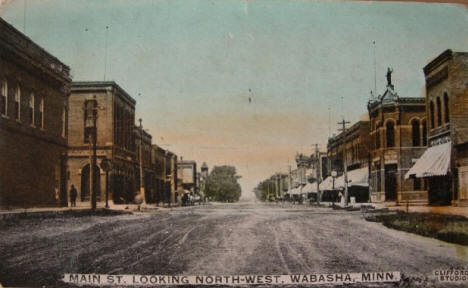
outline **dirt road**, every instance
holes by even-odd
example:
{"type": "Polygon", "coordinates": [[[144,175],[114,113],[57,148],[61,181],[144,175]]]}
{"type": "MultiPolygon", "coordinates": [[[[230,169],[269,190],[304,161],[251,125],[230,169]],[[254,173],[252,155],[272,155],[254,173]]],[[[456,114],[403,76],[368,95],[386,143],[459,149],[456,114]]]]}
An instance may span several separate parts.
{"type": "Polygon", "coordinates": [[[215,204],[186,208],[177,208],[170,212],[106,217],[88,217],[53,219],[28,219],[0,226],[0,283],[5,286],[37,286],[58,284],[64,273],[143,274],[166,274],[208,275],[256,274],[329,273],[377,271],[400,271],[410,278],[410,284],[427,286],[439,284],[424,281],[435,269],[466,266],[468,262],[468,247],[448,243],[386,228],[380,224],[365,221],[360,212],[333,211],[327,208],[313,208],[301,206],[280,207],[274,204],[215,204]]]}

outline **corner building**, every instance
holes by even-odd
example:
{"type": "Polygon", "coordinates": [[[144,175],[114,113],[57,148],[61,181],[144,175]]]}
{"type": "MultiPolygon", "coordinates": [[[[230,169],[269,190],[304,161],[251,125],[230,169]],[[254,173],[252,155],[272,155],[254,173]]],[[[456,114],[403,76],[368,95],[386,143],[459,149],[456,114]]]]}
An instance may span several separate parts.
{"type": "Polygon", "coordinates": [[[90,144],[86,135],[85,124],[87,117],[84,107],[86,100],[96,99],[98,108],[96,152],[97,156],[93,183],[97,192],[97,201],[105,201],[106,181],[105,172],[101,168],[101,161],[105,158],[111,160],[112,169],[109,174],[109,199],[115,203],[123,203],[133,200],[138,190],[135,180],[137,174],[135,170],[137,164],[134,129],[135,125],[135,107],[136,101],[115,82],[109,81],[107,82],[73,82],[70,95],[69,130],[69,158],[70,184],[74,184],[78,192],[77,201],[86,202],[90,201],[90,144]]]}
{"type": "Polygon", "coordinates": [[[424,152],[427,144],[425,98],[419,97],[401,97],[397,94],[391,81],[391,70],[387,74],[387,88],[383,95],[379,95],[376,99],[369,101],[368,106],[371,141],[369,186],[371,202],[387,202],[391,205],[396,204],[423,205],[428,203],[427,187],[422,179],[405,179],[405,175],[415,162],[424,152]]]}

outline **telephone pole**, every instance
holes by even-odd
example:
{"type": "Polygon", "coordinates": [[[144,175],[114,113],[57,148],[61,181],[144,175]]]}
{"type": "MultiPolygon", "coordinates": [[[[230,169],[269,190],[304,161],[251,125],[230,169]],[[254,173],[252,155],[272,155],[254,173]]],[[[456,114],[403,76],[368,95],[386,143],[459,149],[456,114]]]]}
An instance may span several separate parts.
{"type": "Polygon", "coordinates": [[[92,210],[96,210],[97,206],[97,196],[96,185],[94,185],[95,180],[96,176],[95,173],[96,162],[97,154],[96,156],[97,124],[97,109],[98,109],[96,97],[94,94],[93,99],[87,100],[84,102],[86,113],[86,120],[85,125],[86,133],[85,138],[86,136],[89,143],[89,190],[91,194],[91,206],[92,210]]]}
{"type": "Polygon", "coordinates": [[[342,131],[344,136],[343,155],[344,175],[344,199],[345,197],[344,206],[347,207],[348,205],[348,191],[347,164],[346,145],[346,124],[347,124],[351,123],[349,121],[345,121],[343,117],[343,121],[336,123],[343,126],[342,127],[339,131],[342,131]]]}
{"type": "Polygon", "coordinates": [[[316,177],[317,193],[316,198],[317,206],[321,205],[320,204],[320,191],[319,187],[320,171],[319,166],[320,168],[320,158],[319,153],[318,144],[315,144],[315,148],[316,168],[315,166],[316,172],[316,177]]]}
{"type": "Polygon", "coordinates": [[[139,124],[140,136],[139,155],[140,184],[140,195],[142,198],[142,203],[145,203],[145,194],[144,177],[143,172],[144,174],[143,167],[143,154],[142,156],[143,150],[143,133],[142,120],[140,117],[139,121],[140,125],[139,124]]]}

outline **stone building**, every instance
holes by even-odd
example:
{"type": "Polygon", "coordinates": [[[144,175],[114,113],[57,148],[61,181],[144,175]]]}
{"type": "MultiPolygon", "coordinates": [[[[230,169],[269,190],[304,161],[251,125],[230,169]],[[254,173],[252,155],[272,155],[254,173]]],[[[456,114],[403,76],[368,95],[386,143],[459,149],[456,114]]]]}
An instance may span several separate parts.
{"type": "Polygon", "coordinates": [[[407,174],[405,178],[412,178],[416,181],[426,180],[428,188],[428,199],[430,204],[450,204],[464,206],[468,205],[468,52],[454,52],[446,50],[423,68],[426,82],[426,119],[428,119],[428,148],[407,174]]]}
{"type": "Polygon", "coordinates": [[[395,204],[427,204],[427,192],[424,187],[424,183],[418,179],[405,179],[405,175],[411,167],[416,159],[420,157],[426,148],[427,143],[425,101],[425,97],[411,98],[401,97],[397,94],[391,81],[392,71],[389,67],[387,74],[387,88],[383,95],[379,95],[376,99],[369,101],[368,108],[370,123],[371,146],[370,153],[370,177],[369,181],[371,198],[371,202],[389,202],[395,204]]]}
{"type": "Polygon", "coordinates": [[[71,80],[69,67],[43,49],[0,17],[0,164],[0,206],[11,207],[18,207],[67,205],[67,123],[68,99],[71,80]]]}
{"type": "MultiPolygon", "coordinates": [[[[367,202],[369,198],[369,187],[368,183],[370,155],[369,155],[371,139],[370,134],[370,122],[366,119],[357,122],[343,132],[329,139],[327,146],[327,153],[329,164],[329,177],[331,177],[331,171],[336,171],[336,176],[331,183],[329,178],[326,182],[330,184],[322,189],[331,191],[344,189],[344,153],[346,156],[346,161],[348,176],[348,181],[349,197],[355,197],[358,202],[367,202]]],[[[324,195],[328,200],[327,195],[324,195]]],[[[335,198],[331,196],[328,198],[335,198]]]]}
{"type": "Polygon", "coordinates": [[[136,169],[135,136],[134,132],[135,120],[135,100],[118,85],[114,81],[106,82],[73,82],[69,103],[69,138],[68,136],[70,181],[78,190],[78,201],[90,201],[90,145],[85,122],[88,116],[84,107],[85,102],[94,98],[97,102],[97,161],[94,170],[96,176],[93,181],[96,188],[98,201],[103,201],[105,197],[106,180],[104,171],[99,166],[104,157],[111,160],[112,168],[109,181],[110,192],[109,199],[117,203],[123,203],[133,200],[138,187],[135,182],[136,169]]]}
{"type": "Polygon", "coordinates": [[[141,187],[140,182],[140,160],[143,173],[143,181],[144,195],[146,203],[154,203],[153,194],[154,196],[154,182],[155,174],[154,167],[152,164],[152,136],[146,131],[140,127],[134,126],[135,152],[135,176],[136,190],[140,190],[141,187]],[[142,156],[140,159],[140,150],[142,156]]]}

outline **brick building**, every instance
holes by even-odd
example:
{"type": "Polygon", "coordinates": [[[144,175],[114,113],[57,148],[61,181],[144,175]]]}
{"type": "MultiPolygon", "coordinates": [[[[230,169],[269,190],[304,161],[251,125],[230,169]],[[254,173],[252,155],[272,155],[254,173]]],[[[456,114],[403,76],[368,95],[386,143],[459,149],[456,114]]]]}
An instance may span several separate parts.
{"type": "MultiPolygon", "coordinates": [[[[331,171],[336,171],[336,176],[335,183],[331,182],[329,178],[327,181],[328,185],[322,189],[332,191],[335,189],[339,190],[344,189],[344,153],[345,151],[348,176],[348,181],[349,197],[355,197],[358,202],[367,202],[369,198],[369,187],[368,183],[370,155],[369,153],[371,140],[370,131],[370,122],[366,119],[357,122],[345,131],[329,139],[327,147],[327,154],[329,162],[329,170],[331,176],[331,171]]],[[[334,198],[326,193],[324,195],[327,200],[334,198]]]]}
{"type": "Polygon", "coordinates": [[[112,161],[112,169],[110,173],[110,188],[109,199],[117,203],[122,203],[133,200],[138,187],[135,182],[136,170],[135,136],[134,132],[135,120],[135,100],[114,82],[73,82],[69,102],[69,135],[68,139],[69,151],[69,162],[70,181],[78,190],[78,201],[89,201],[90,197],[90,145],[87,131],[85,127],[85,121],[88,116],[84,107],[85,102],[92,99],[97,100],[97,159],[94,182],[96,188],[98,201],[104,201],[106,182],[104,171],[99,166],[104,157],[112,161]]]}
{"type": "Polygon", "coordinates": [[[428,148],[421,157],[407,174],[405,178],[412,178],[416,181],[426,180],[428,185],[428,198],[430,204],[450,204],[463,206],[468,205],[468,52],[454,52],[446,50],[423,68],[426,82],[426,117],[428,121],[428,148]]]}
{"type": "Polygon", "coordinates": [[[153,188],[152,202],[157,204],[166,202],[167,203],[170,198],[166,197],[165,191],[166,173],[165,165],[166,157],[166,150],[162,148],[157,145],[153,144],[152,147],[152,154],[151,156],[154,173],[153,188]]]}
{"type": "Polygon", "coordinates": [[[368,102],[368,109],[370,121],[371,148],[370,155],[370,177],[369,181],[371,198],[371,202],[382,202],[418,204],[426,204],[428,199],[424,184],[420,179],[405,179],[405,175],[415,161],[422,155],[427,146],[426,127],[425,97],[409,98],[400,97],[395,91],[394,86],[391,82],[391,69],[387,73],[387,88],[384,94],[368,102]]]}
{"type": "Polygon", "coordinates": [[[141,159],[142,164],[144,189],[145,193],[145,199],[146,203],[154,203],[153,194],[154,196],[154,180],[155,176],[154,165],[152,165],[152,136],[147,132],[140,127],[134,126],[135,151],[136,155],[135,170],[135,176],[136,190],[140,190],[140,161],[141,159]],[[142,156],[140,159],[140,151],[142,156]]]}
{"type": "Polygon", "coordinates": [[[0,18],[0,164],[0,206],[28,207],[32,206],[59,205],[66,206],[68,201],[66,168],[67,158],[67,122],[68,98],[71,81],[69,67],[64,64],[6,22],[0,18]]]}
{"type": "Polygon", "coordinates": [[[178,195],[179,184],[180,182],[178,175],[178,164],[177,155],[170,151],[166,149],[165,158],[165,172],[166,176],[165,187],[165,198],[168,203],[173,204],[177,203],[180,199],[180,195],[178,195]]]}

